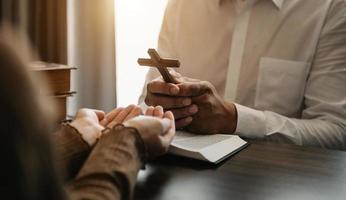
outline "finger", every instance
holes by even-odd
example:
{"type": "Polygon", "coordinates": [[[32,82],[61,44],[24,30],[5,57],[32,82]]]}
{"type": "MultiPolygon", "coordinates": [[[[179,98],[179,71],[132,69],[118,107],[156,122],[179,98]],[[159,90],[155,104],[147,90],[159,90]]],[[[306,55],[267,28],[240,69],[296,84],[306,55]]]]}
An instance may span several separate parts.
{"type": "Polygon", "coordinates": [[[160,94],[169,95],[175,95],[179,93],[179,88],[176,84],[168,83],[162,81],[156,80],[154,80],[147,84],[147,89],[148,93],[160,94]]]}
{"type": "Polygon", "coordinates": [[[118,122],[113,120],[112,122],[111,120],[111,122],[107,124],[107,127],[112,129],[114,127],[119,124],[121,123],[118,122]]]}
{"type": "Polygon", "coordinates": [[[112,127],[116,125],[116,124],[120,124],[123,123],[126,118],[129,114],[136,106],[135,105],[131,105],[127,107],[123,110],[113,119],[109,125],[112,127]]]}
{"type": "Polygon", "coordinates": [[[168,148],[173,139],[176,132],[175,129],[174,117],[172,112],[168,111],[169,112],[165,112],[164,116],[165,118],[163,119],[169,119],[171,122],[171,128],[167,131],[165,135],[161,136],[161,140],[164,147],[165,146],[168,148]]]}
{"type": "Polygon", "coordinates": [[[155,107],[151,106],[147,108],[145,115],[148,116],[153,116],[154,108],[155,107]]]}
{"type": "Polygon", "coordinates": [[[206,93],[210,93],[212,91],[212,87],[214,87],[209,83],[205,81],[200,81],[198,82],[186,82],[178,84],[179,90],[179,96],[191,97],[192,96],[199,96],[206,93]]]}
{"type": "Polygon", "coordinates": [[[145,101],[146,104],[152,106],[156,106],[160,105],[161,106],[165,109],[169,109],[185,107],[191,105],[192,101],[191,102],[191,98],[187,97],[176,97],[160,95],[148,93],[148,94],[145,101]]]}
{"type": "Polygon", "coordinates": [[[166,132],[168,133],[162,136],[160,136],[161,142],[164,147],[166,147],[167,150],[169,146],[173,139],[176,132],[175,129],[171,129],[173,130],[166,132]]]}
{"type": "Polygon", "coordinates": [[[124,110],[124,108],[120,107],[115,109],[114,109],[110,112],[106,114],[104,119],[100,122],[101,125],[106,126],[107,126],[107,124],[113,120],[118,114],[124,110]]]}
{"type": "Polygon", "coordinates": [[[106,114],[106,118],[110,121],[114,119],[119,113],[125,109],[125,108],[120,107],[115,109],[114,109],[110,112],[106,114]]]}
{"type": "Polygon", "coordinates": [[[160,122],[161,122],[162,130],[161,135],[164,135],[168,133],[168,132],[172,127],[173,123],[171,119],[165,118],[163,119],[161,119],[160,122]]]}
{"type": "Polygon", "coordinates": [[[157,106],[154,108],[153,115],[155,117],[157,117],[162,118],[164,113],[162,106],[157,106]]]}
{"type": "Polygon", "coordinates": [[[185,127],[191,124],[191,123],[193,119],[192,117],[186,117],[188,118],[179,119],[175,121],[175,123],[176,129],[180,129],[185,127]]]}
{"type": "Polygon", "coordinates": [[[173,121],[174,121],[175,118],[172,112],[170,111],[168,111],[164,113],[164,118],[167,118],[173,121]]]}
{"type": "Polygon", "coordinates": [[[79,109],[76,115],[76,118],[89,117],[95,118],[95,120],[100,121],[104,119],[105,115],[104,111],[94,109],[82,108],[83,109],[79,109]]]}
{"type": "Polygon", "coordinates": [[[105,117],[105,112],[100,110],[94,110],[96,109],[92,110],[97,116],[98,120],[100,121],[104,119],[105,117]]]}
{"type": "Polygon", "coordinates": [[[197,113],[198,111],[198,106],[194,104],[193,105],[182,108],[172,109],[171,111],[173,112],[175,119],[180,119],[188,117],[193,115],[197,113]]]}
{"type": "Polygon", "coordinates": [[[142,114],[142,111],[140,107],[139,106],[135,106],[125,119],[124,121],[126,121],[142,114]]]}
{"type": "Polygon", "coordinates": [[[164,113],[164,118],[170,119],[172,122],[172,127],[174,131],[175,129],[175,119],[173,113],[170,111],[168,111],[164,113]]]}

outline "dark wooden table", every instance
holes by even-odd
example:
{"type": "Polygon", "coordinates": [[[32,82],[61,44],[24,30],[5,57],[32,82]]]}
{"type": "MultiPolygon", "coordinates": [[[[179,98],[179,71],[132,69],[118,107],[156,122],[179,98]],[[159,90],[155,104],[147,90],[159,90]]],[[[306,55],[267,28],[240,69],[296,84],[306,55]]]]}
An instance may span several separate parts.
{"type": "Polygon", "coordinates": [[[339,199],[346,200],[346,152],[326,150],[290,145],[274,144],[256,141],[252,141],[250,146],[217,166],[210,165],[205,163],[176,156],[168,155],[148,164],[146,170],[141,171],[138,178],[134,199],[167,200],[201,200],[236,199],[279,200],[283,199],[292,200],[298,199],[307,200],[315,200],[326,199],[330,200],[339,199]]]}

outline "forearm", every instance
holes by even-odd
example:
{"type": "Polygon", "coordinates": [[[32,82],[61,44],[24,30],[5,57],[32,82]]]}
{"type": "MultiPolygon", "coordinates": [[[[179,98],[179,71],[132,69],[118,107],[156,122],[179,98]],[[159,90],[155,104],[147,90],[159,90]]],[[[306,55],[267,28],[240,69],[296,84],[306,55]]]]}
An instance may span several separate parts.
{"type": "Polygon", "coordinates": [[[325,118],[297,119],[289,118],[270,111],[260,111],[245,107],[237,104],[238,118],[236,133],[243,137],[261,139],[270,140],[278,142],[295,143],[293,144],[302,145],[317,146],[325,148],[342,149],[346,149],[346,125],[340,121],[337,121],[325,118]]]}
{"type": "Polygon", "coordinates": [[[65,176],[65,179],[68,180],[72,178],[76,175],[87,158],[91,150],[91,148],[82,138],[78,131],[69,125],[65,124],[67,125],[62,125],[60,130],[52,134],[52,139],[54,146],[55,152],[57,156],[57,161],[59,169],[65,176]]]}
{"type": "Polygon", "coordinates": [[[116,128],[102,136],[74,181],[71,182],[67,187],[67,194],[73,199],[130,199],[132,195],[138,172],[144,161],[144,156],[145,152],[144,145],[139,135],[135,129],[125,128],[121,126],[117,126],[116,128]]]}

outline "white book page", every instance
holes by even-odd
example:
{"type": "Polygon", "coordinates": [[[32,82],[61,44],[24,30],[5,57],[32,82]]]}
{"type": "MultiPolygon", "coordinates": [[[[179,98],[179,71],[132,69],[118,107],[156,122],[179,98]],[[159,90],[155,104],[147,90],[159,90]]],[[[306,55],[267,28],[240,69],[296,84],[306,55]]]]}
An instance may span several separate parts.
{"type": "Polygon", "coordinates": [[[178,147],[191,151],[197,152],[209,146],[213,145],[230,138],[233,136],[231,135],[224,135],[220,134],[212,135],[198,135],[186,132],[181,131],[177,131],[176,135],[172,143],[172,145],[178,147]]]}
{"type": "Polygon", "coordinates": [[[176,135],[171,145],[170,151],[171,153],[183,156],[211,162],[216,163],[228,156],[236,152],[245,145],[248,143],[243,140],[238,136],[234,135],[225,135],[221,134],[207,135],[199,135],[181,131],[177,131],[176,135]]]}

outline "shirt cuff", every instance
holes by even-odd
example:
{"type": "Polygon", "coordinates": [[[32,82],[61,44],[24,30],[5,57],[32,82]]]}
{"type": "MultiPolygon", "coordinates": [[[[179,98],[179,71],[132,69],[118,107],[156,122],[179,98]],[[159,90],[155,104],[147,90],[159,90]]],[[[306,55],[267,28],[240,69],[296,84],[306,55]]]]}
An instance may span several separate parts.
{"type": "Polygon", "coordinates": [[[238,120],[237,123],[237,127],[235,133],[240,136],[247,138],[262,138],[265,136],[266,128],[266,119],[265,115],[263,111],[260,111],[247,107],[237,104],[235,104],[237,111],[238,120]]]}
{"type": "Polygon", "coordinates": [[[147,104],[143,101],[138,104],[138,105],[142,110],[145,114],[146,110],[150,107],[147,105],[145,105],[147,104]]]}

